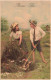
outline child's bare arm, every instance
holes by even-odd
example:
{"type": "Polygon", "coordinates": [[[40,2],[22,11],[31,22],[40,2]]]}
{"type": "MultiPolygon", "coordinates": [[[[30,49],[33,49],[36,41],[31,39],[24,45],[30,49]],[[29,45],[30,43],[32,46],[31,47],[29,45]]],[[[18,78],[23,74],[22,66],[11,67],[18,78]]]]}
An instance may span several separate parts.
{"type": "Polygon", "coordinates": [[[22,35],[20,35],[19,45],[21,45],[22,39],[22,35]]]}

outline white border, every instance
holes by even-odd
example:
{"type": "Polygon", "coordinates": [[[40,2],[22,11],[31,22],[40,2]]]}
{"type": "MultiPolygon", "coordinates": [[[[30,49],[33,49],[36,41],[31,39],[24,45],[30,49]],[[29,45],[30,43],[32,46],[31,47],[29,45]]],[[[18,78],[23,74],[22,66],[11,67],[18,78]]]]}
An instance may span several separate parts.
{"type": "MultiPolygon", "coordinates": [[[[51,0],[0,0],[0,26],[1,26],[1,3],[2,1],[25,1],[26,3],[27,1],[50,1],[50,23],[51,23],[51,0]]],[[[1,80],[51,80],[51,54],[50,54],[50,79],[1,79],[1,80]]],[[[0,46],[1,46],[1,27],[0,27],[0,46]]],[[[50,53],[51,53],[51,35],[50,35],[50,53]]],[[[51,34],[51,26],[50,26],[50,34],[51,34]]],[[[1,64],[1,58],[0,58],[0,64],[1,64]]],[[[1,52],[1,47],[0,47],[0,52],[1,52]]],[[[0,56],[1,56],[1,53],[0,53],[0,56]]],[[[0,75],[0,77],[2,76],[0,75]]],[[[0,68],[1,69],[1,67],[0,68]]],[[[1,72],[1,70],[0,71],[1,72]]],[[[0,66],[1,66],[1,65],[0,66]]],[[[0,73],[1,74],[1,73],[0,73]]]]}

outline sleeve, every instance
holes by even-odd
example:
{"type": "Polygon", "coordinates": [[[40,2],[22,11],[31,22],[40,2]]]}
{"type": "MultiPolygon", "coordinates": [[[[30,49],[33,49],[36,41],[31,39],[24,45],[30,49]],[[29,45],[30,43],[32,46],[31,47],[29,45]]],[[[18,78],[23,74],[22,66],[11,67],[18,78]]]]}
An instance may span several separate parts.
{"type": "Polygon", "coordinates": [[[10,35],[11,38],[13,36],[13,32],[11,32],[10,35]]]}
{"type": "Polygon", "coordinates": [[[22,31],[19,31],[19,35],[22,35],[22,31]]]}
{"type": "Polygon", "coordinates": [[[44,31],[40,28],[39,28],[41,35],[42,33],[42,38],[46,35],[45,31],[44,31]]]}
{"type": "Polygon", "coordinates": [[[33,35],[31,29],[30,32],[30,40],[33,44],[33,35]]]}

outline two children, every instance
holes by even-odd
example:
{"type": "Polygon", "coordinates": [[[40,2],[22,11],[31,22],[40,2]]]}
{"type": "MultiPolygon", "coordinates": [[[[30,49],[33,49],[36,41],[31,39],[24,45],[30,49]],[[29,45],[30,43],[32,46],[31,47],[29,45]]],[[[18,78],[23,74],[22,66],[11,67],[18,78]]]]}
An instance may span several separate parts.
{"type": "MultiPolygon", "coordinates": [[[[31,27],[31,30],[30,30],[30,41],[31,41],[31,48],[33,50],[33,61],[35,63],[35,48],[37,48],[38,51],[38,50],[43,61],[46,64],[47,62],[45,60],[42,51],[40,43],[41,39],[45,36],[45,32],[40,27],[37,27],[37,22],[36,21],[31,21],[31,20],[29,22],[30,22],[30,27],[31,27]],[[34,45],[38,43],[37,47],[34,45]],[[34,50],[33,49],[34,49],[34,50]]],[[[23,37],[22,37],[22,31],[21,30],[20,31],[17,23],[15,23],[11,25],[11,34],[10,34],[10,41],[12,39],[12,36],[15,40],[18,40],[19,42],[18,44],[22,50],[23,49],[22,47],[22,44],[24,46],[24,50],[26,54],[28,53],[27,46],[26,46],[26,43],[24,43],[23,37]]]]}

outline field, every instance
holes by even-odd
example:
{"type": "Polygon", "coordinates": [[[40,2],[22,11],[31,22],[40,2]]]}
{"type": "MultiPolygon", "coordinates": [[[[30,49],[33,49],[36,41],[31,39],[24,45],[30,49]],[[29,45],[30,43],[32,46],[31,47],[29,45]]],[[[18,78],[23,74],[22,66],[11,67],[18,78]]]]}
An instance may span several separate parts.
{"type": "MultiPolygon", "coordinates": [[[[41,40],[42,50],[45,58],[47,62],[47,64],[43,63],[41,58],[39,54],[39,51],[38,53],[36,49],[35,54],[35,58],[36,60],[34,66],[34,70],[25,72],[23,71],[19,71],[14,73],[10,73],[6,72],[5,73],[1,73],[1,78],[4,79],[50,79],[50,32],[46,32],[46,36],[41,40]]],[[[1,43],[2,47],[1,45],[2,53],[3,53],[4,48],[9,39],[9,36],[10,32],[2,32],[1,37],[1,43]]],[[[27,30],[25,31],[23,31],[23,36],[26,41],[27,46],[30,54],[31,52],[31,47],[29,37],[29,31],[27,30]]],[[[32,56],[31,54],[30,60],[32,60],[32,56]]],[[[2,54],[1,53],[1,55],[2,55],[2,54]]]]}

